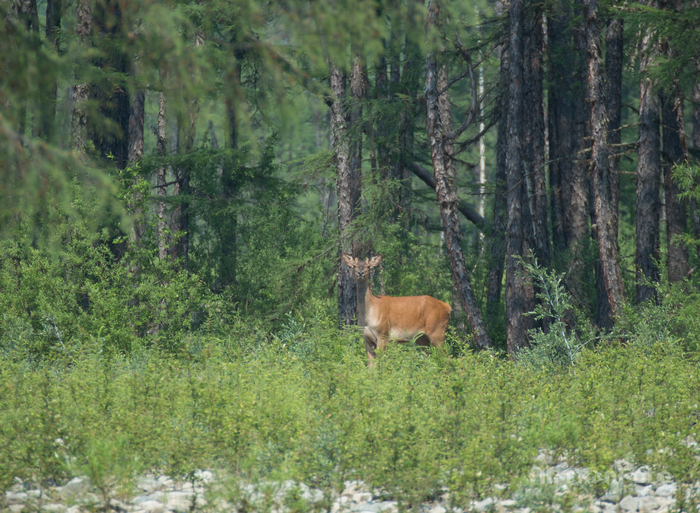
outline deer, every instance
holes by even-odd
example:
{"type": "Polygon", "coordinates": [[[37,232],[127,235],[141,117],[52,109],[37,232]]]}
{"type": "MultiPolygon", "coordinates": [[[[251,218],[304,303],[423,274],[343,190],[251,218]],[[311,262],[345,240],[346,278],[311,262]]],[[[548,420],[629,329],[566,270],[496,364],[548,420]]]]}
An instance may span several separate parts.
{"type": "Polygon", "coordinates": [[[442,348],[445,337],[445,332],[451,316],[451,307],[446,303],[427,295],[395,297],[373,295],[369,283],[370,271],[381,262],[382,256],[378,255],[364,260],[343,253],[343,261],[351,269],[357,290],[358,325],[364,327],[363,333],[368,360],[370,365],[375,358],[377,349],[383,352],[389,339],[404,343],[414,340],[420,346],[442,348]]]}

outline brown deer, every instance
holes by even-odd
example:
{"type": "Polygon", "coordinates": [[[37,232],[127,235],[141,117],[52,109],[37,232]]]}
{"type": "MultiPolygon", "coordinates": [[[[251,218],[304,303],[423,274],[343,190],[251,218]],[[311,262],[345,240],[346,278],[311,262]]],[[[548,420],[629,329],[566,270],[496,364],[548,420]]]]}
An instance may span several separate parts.
{"type": "Polygon", "coordinates": [[[405,342],[416,340],[417,345],[426,346],[432,345],[439,348],[443,346],[446,329],[450,319],[451,306],[430,296],[406,296],[402,297],[376,296],[371,292],[369,284],[370,271],[380,263],[382,256],[377,255],[370,259],[362,260],[343,253],[343,261],[352,269],[357,288],[358,326],[364,326],[364,337],[368,360],[374,360],[377,349],[384,350],[389,339],[405,342]]]}

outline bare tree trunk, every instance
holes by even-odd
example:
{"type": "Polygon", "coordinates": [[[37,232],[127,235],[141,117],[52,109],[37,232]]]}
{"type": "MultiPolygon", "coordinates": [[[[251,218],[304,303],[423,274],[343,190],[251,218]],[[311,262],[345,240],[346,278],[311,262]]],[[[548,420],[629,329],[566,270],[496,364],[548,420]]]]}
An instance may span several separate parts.
{"type": "Polygon", "coordinates": [[[552,193],[553,254],[560,264],[568,263],[566,286],[579,305],[588,305],[585,282],[587,282],[582,254],[583,242],[588,235],[589,189],[585,159],[586,138],[590,110],[585,101],[586,94],[585,39],[581,29],[576,27],[572,30],[574,16],[568,3],[562,1],[549,19],[550,80],[548,109],[550,161],[550,185],[552,193]]]}
{"type": "Polygon", "coordinates": [[[525,171],[527,196],[530,213],[531,225],[527,230],[530,238],[529,244],[541,266],[548,266],[550,261],[549,234],[547,218],[547,206],[545,164],[545,121],[544,114],[542,52],[543,46],[542,13],[540,8],[530,8],[525,17],[525,49],[523,102],[528,106],[528,116],[524,117],[524,151],[527,167],[525,171]]]}
{"type": "MultiPolygon", "coordinates": [[[[71,126],[71,148],[82,154],[86,153],[88,136],[87,129],[87,114],[86,107],[89,96],[89,86],[85,82],[76,84],[72,87],[71,98],[72,103],[71,126]]],[[[76,7],[76,32],[79,42],[83,45],[89,45],[92,31],[92,14],[90,6],[90,0],[79,0],[76,7]]]]}
{"type": "Polygon", "coordinates": [[[688,217],[686,203],[679,198],[680,190],[672,177],[672,166],[688,161],[688,156],[685,135],[682,100],[679,89],[675,86],[670,94],[663,91],[661,95],[663,126],[662,135],[664,166],[664,184],[668,249],[668,278],[670,282],[680,281],[688,277],[690,271],[689,254],[687,249],[678,237],[684,232],[688,217]]]}
{"type": "MultiPolygon", "coordinates": [[[[426,58],[425,77],[427,131],[435,177],[437,195],[445,240],[452,271],[453,282],[459,293],[460,301],[474,334],[476,346],[480,349],[491,347],[491,342],[479,312],[473,292],[461,247],[461,237],[457,195],[455,185],[455,171],[452,141],[445,138],[445,134],[451,132],[450,103],[447,88],[447,69],[443,65],[438,73],[434,52],[430,52],[426,58]],[[437,91],[443,91],[439,97],[437,91]]],[[[430,5],[434,9],[434,4],[430,5]]]]}
{"type": "MultiPolygon", "coordinates": [[[[353,252],[355,245],[351,239],[350,229],[352,222],[355,218],[360,196],[360,178],[354,174],[350,162],[350,145],[348,133],[349,127],[346,99],[346,76],[337,66],[331,65],[330,76],[330,85],[333,96],[331,105],[332,117],[333,144],[336,161],[337,177],[338,223],[340,239],[339,253],[350,253],[357,257],[353,252]]],[[[350,269],[341,263],[338,281],[339,322],[341,326],[354,325],[357,318],[357,294],[354,280],[350,269]]]]}
{"type": "Polygon", "coordinates": [[[624,291],[619,259],[617,236],[617,206],[615,202],[616,195],[613,191],[615,178],[611,177],[608,144],[608,119],[606,109],[606,96],[600,39],[598,0],[585,0],[585,21],[588,56],[588,97],[591,107],[591,129],[593,136],[593,142],[591,154],[595,216],[601,265],[608,299],[614,319],[620,315],[625,301],[624,291]]]}
{"type": "MultiPolygon", "coordinates": [[[[48,141],[53,141],[55,137],[55,127],[57,88],[56,76],[52,73],[42,73],[39,77],[39,87],[41,91],[40,106],[36,128],[38,136],[48,141]]],[[[61,29],[61,0],[47,0],[46,9],[46,24],[45,29],[46,39],[51,45],[56,52],[58,52],[60,44],[58,37],[61,29]]],[[[45,62],[43,66],[49,66],[50,62],[45,62]]]]}
{"type": "MultiPolygon", "coordinates": [[[[620,158],[617,153],[621,138],[621,101],[623,50],[623,19],[613,19],[606,29],[606,56],[605,60],[606,90],[606,110],[609,121],[607,138],[609,159],[610,197],[611,201],[609,225],[610,233],[614,235],[617,241],[619,221],[619,178],[620,158]]],[[[609,301],[600,251],[595,267],[598,302],[596,320],[599,327],[610,331],[614,324],[613,312],[609,301]]],[[[592,222],[597,228],[598,224],[596,220],[594,199],[593,217],[592,222]]],[[[593,231],[596,243],[600,246],[597,229],[593,231]]]]}
{"type": "MultiPolygon", "coordinates": [[[[159,259],[164,260],[168,255],[168,243],[166,231],[167,225],[165,200],[167,195],[166,188],[166,176],[167,168],[164,162],[162,162],[156,173],[156,194],[159,198],[156,205],[156,214],[157,218],[156,235],[159,259]]],[[[165,126],[166,104],[165,94],[159,91],[158,96],[157,135],[157,152],[159,157],[164,158],[166,154],[167,143],[165,126]]]]}
{"type": "Polygon", "coordinates": [[[658,51],[649,28],[642,41],[640,68],[640,94],[637,180],[636,229],[637,240],[636,247],[637,286],[636,300],[640,303],[656,297],[653,283],[659,280],[659,270],[656,263],[660,256],[660,215],[661,211],[660,192],[661,167],[660,160],[660,116],[658,95],[648,71],[658,51]]]}
{"type": "Polygon", "coordinates": [[[500,76],[501,88],[499,96],[499,106],[500,118],[498,122],[497,137],[496,175],[495,180],[494,207],[494,217],[492,231],[489,238],[490,258],[490,264],[486,306],[489,322],[494,322],[499,311],[502,283],[505,261],[505,233],[507,198],[506,179],[506,161],[508,126],[507,107],[509,62],[507,49],[503,47],[501,51],[500,76]]]}
{"type": "Polygon", "coordinates": [[[527,207],[523,197],[524,179],[523,156],[523,98],[522,79],[524,72],[523,62],[524,34],[524,8],[522,0],[512,0],[510,6],[509,46],[508,141],[506,152],[507,211],[506,232],[506,311],[507,351],[513,359],[522,348],[529,346],[527,331],[529,324],[525,315],[527,308],[527,292],[522,262],[525,239],[524,223],[525,219],[524,212],[527,207]]]}

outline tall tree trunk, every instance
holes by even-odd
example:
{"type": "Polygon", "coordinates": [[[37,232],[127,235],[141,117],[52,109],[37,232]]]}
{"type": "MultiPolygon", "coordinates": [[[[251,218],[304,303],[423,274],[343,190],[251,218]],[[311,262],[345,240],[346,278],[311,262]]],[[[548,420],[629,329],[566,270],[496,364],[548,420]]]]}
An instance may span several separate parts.
{"type": "MultiPolygon", "coordinates": [[[[55,125],[57,90],[57,86],[56,75],[49,69],[42,69],[39,79],[39,87],[41,92],[40,105],[40,109],[37,122],[37,132],[38,136],[52,142],[55,135],[55,125]]],[[[46,23],[45,30],[46,38],[57,54],[59,50],[60,42],[58,37],[61,29],[61,0],[47,0],[46,9],[46,23]]],[[[42,67],[47,68],[53,64],[47,59],[42,62],[42,67]]]]}
{"type": "Polygon", "coordinates": [[[575,16],[568,2],[561,2],[548,20],[550,62],[550,80],[548,108],[550,161],[549,167],[552,196],[552,224],[553,254],[559,265],[567,264],[567,288],[579,305],[587,305],[586,278],[582,252],[584,240],[588,235],[587,231],[589,186],[585,160],[585,152],[590,111],[585,101],[586,85],[585,37],[580,29],[571,27],[575,16]]]}
{"type": "MultiPolygon", "coordinates": [[[[445,134],[451,132],[450,105],[446,67],[442,66],[438,74],[435,54],[431,51],[426,58],[425,77],[427,131],[435,177],[437,195],[446,247],[450,260],[453,282],[459,294],[461,304],[466,314],[474,335],[477,348],[484,349],[491,347],[491,342],[480,314],[471,286],[461,246],[460,222],[458,212],[458,201],[455,184],[455,171],[452,141],[446,138],[445,134]],[[439,96],[438,91],[444,91],[439,96]]],[[[435,10],[435,4],[430,5],[435,10]]]]}
{"type": "MultiPolygon", "coordinates": [[[[608,142],[610,190],[610,210],[609,227],[610,233],[614,234],[619,259],[619,246],[617,242],[619,221],[619,181],[620,157],[618,153],[621,140],[621,103],[623,52],[623,31],[624,25],[622,19],[614,19],[609,24],[606,31],[606,50],[605,65],[606,85],[605,96],[607,116],[609,120],[607,142],[608,142]]],[[[596,319],[599,327],[610,331],[614,324],[614,318],[608,295],[600,251],[596,265],[596,276],[598,303],[596,319]]],[[[599,247],[598,233],[595,229],[595,239],[599,247]]],[[[595,220],[595,206],[594,204],[593,223],[598,226],[595,220]]]]}
{"type": "MultiPolygon", "coordinates": [[[[71,148],[80,153],[85,153],[87,148],[88,133],[87,132],[87,104],[89,97],[89,85],[83,81],[73,86],[71,92],[72,111],[71,116],[71,148]]],[[[85,46],[89,45],[92,32],[92,19],[91,4],[90,0],[78,0],[76,8],[76,33],[80,44],[85,46]]]]}
{"type": "MultiPolygon", "coordinates": [[[[156,172],[156,194],[158,197],[156,208],[157,223],[156,226],[156,236],[159,259],[164,260],[168,255],[168,247],[169,243],[166,231],[167,227],[167,221],[166,216],[167,210],[165,200],[167,195],[166,186],[166,179],[167,167],[162,160],[156,172]]],[[[166,109],[166,100],[164,92],[158,92],[158,99],[157,130],[157,152],[158,156],[164,159],[167,150],[166,127],[165,121],[166,109]]]]}
{"type": "MultiPolygon", "coordinates": [[[[136,91],[131,102],[131,111],[129,121],[128,148],[128,163],[133,166],[142,158],[144,145],[144,124],[145,102],[145,91],[142,89],[136,91]]],[[[131,235],[134,243],[139,244],[143,235],[143,214],[141,205],[143,200],[142,194],[136,189],[133,194],[132,203],[131,207],[133,216],[131,235]]],[[[137,185],[142,179],[140,175],[136,175],[134,185],[137,185]]]]}
{"type": "Polygon", "coordinates": [[[522,348],[529,346],[527,331],[529,324],[526,316],[527,308],[527,291],[523,265],[521,260],[524,256],[525,237],[524,224],[526,218],[523,211],[528,208],[523,197],[524,180],[523,157],[524,126],[523,121],[523,96],[522,79],[524,72],[524,11],[523,0],[512,0],[510,6],[509,40],[508,141],[506,152],[507,211],[506,232],[506,311],[507,351],[513,359],[522,348]]]}
{"type": "Polygon", "coordinates": [[[660,243],[660,215],[661,211],[660,190],[661,167],[660,162],[660,117],[658,93],[652,80],[648,73],[654,58],[658,53],[651,29],[647,29],[642,42],[640,65],[640,87],[639,126],[636,204],[636,257],[637,279],[636,300],[640,303],[656,297],[653,283],[659,280],[659,270],[656,263],[659,259],[660,243]]]}
{"type": "Polygon", "coordinates": [[[540,264],[544,266],[549,266],[550,257],[545,167],[545,126],[543,92],[543,75],[542,60],[543,38],[542,13],[540,8],[532,7],[525,16],[524,65],[524,81],[523,101],[528,107],[528,116],[523,117],[524,127],[524,154],[527,167],[525,171],[525,180],[531,224],[526,230],[529,237],[529,244],[540,264]]]}
{"type": "MultiPolygon", "coordinates": [[[[331,64],[330,75],[330,85],[333,96],[331,105],[332,119],[333,146],[336,160],[337,179],[338,221],[340,240],[339,253],[349,253],[356,257],[355,252],[356,248],[350,232],[351,225],[356,216],[356,209],[359,205],[360,191],[360,177],[354,174],[350,162],[350,144],[348,132],[350,128],[348,120],[346,92],[346,76],[340,69],[331,64]]],[[[345,326],[355,324],[357,317],[357,294],[354,280],[351,269],[341,263],[338,281],[339,324],[345,326]]]]}
{"type": "Polygon", "coordinates": [[[685,202],[679,198],[680,189],[672,177],[672,166],[688,161],[688,156],[685,135],[682,100],[678,87],[673,87],[671,91],[664,91],[661,95],[663,128],[662,135],[664,166],[664,185],[668,250],[668,278],[670,282],[680,281],[688,277],[690,271],[689,254],[687,248],[678,238],[685,230],[688,216],[685,202]]]}
{"type": "Polygon", "coordinates": [[[506,161],[508,126],[508,117],[507,113],[508,103],[508,81],[509,65],[508,52],[504,44],[501,50],[499,108],[499,119],[497,127],[497,145],[493,227],[488,242],[490,250],[490,264],[486,306],[489,322],[493,323],[499,311],[502,283],[505,261],[505,232],[507,199],[506,176],[506,161]]]}
{"type": "Polygon", "coordinates": [[[595,216],[601,265],[608,299],[614,317],[618,317],[621,313],[625,300],[622,277],[619,261],[617,234],[617,213],[615,201],[616,195],[613,191],[615,178],[611,177],[608,144],[608,119],[606,105],[605,79],[603,69],[600,39],[598,0],[585,0],[585,22],[588,58],[588,100],[591,106],[591,128],[593,139],[591,156],[593,183],[595,216]]]}
{"type": "MultiPolygon", "coordinates": [[[[123,169],[128,161],[128,141],[130,110],[130,99],[124,82],[112,81],[105,85],[91,84],[91,96],[99,101],[98,111],[101,116],[112,121],[113,125],[107,125],[103,128],[89,131],[95,147],[104,159],[113,159],[117,168],[123,169]]],[[[105,0],[94,3],[93,24],[99,41],[112,41],[117,39],[124,28],[120,2],[116,0],[105,0]]],[[[111,73],[126,75],[130,70],[129,58],[126,53],[119,48],[110,45],[102,49],[102,56],[96,60],[96,65],[111,73]]]]}

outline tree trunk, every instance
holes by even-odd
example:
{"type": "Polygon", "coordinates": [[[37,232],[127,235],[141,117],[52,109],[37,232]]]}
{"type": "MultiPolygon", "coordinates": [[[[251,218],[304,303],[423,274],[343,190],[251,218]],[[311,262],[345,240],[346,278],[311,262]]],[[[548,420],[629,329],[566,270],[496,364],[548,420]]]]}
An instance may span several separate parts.
{"type": "Polygon", "coordinates": [[[508,126],[507,106],[509,62],[507,50],[504,46],[501,50],[499,108],[499,119],[497,129],[497,142],[493,224],[488,243],[490,251],[490,260],[486,307],[489,323],[494,323],[499,312],[500,306],[502,282],[505,262],[505,233],[507,198],[506,177],[506,161],[508,126]]]}
{"type": "Polygon", "coordinates": [[[664,164],[664,184],[668,249],[668,278],[670,282],[680,281],[688,277],[690,272],[689,254],[687,248],[678,238],[685,230],[688,216],[685,202],[678,197],[680,190],[678,186],[672,178],[672,166],[688,161],[688,156],[685,135],[682,100],[679,89],[675,86],[670,92],[664,91],[661,95],[663,127],[662,134],[664,164]]]}
{"type": "Polygon", "coordinates": [[[522,0],[512,0],[510,5],[509,46],[508,115],[508,141],[506,151],[507,215],[506,228],[506,312],[507,352],[513,359],[523,347],[529,347],[527,332],[530,323],[525,315],[527,311],[527,299],[526,281],[521,259],[525,256],[523,252],[526,243],[524,225],[526,218],[524,210],[528,209],[523,197],[524,182],[523,155],[524,128],[523,119],[523,96],[522,79],[524,71],[524,8],[522,0]]]}
{"type": "MultiPolygon", "coordinates": [[[[99,102],[98,111],[101,116],[113,122],[98,129],[89,129],[91,138],[101,157],[105,159],[112,159],[118,169],[123,169],[128,161],[128,144],[129,122],[131,109],[129,95],[123,83],[115,79],[102,84],[92,83],[90,96],[99,102]]],[[[112,41],[118,38],[120,34],[124,29],[120,3],[115,0],[105,0],[93,4],[94,8],[92,22],[97,36],[98,46],[106,41],[112,41]]],[[[130,69],[129,58],[125,52],[113,45],[102,47],[102,57],[95,60],[96,65],[112,73],[126,75],[130,69]]]]}
{"type": "Polygon", "coordinates": [[[593,137],[591,156],[594,198],[594,207],[601,266],[607,294],[613,317],[618,317],[621,313],[625,300],[622,277],[619,261],[617,234],[617,213],[615,201],[616,195],[613,191],[615,180],[611,175],[609,162],[608,135],[608,120],[606,108],[605,81],[602,62],[602,54],[600,42],[599,13],[598,0],[586,0],[584,10],[588,58],[588,99],[591,111],[591,129],[593,137]]]}
{"type": "Polygon", "coordinates": [[[660,192],[660,118],[658,94],[655,90],[655,85],[648,73],[654,58],[658,52],[649,28],[643,38],[641,51],[640,72],[639,128],[636,203],[636,257],[637,279],[636,300],[640,303],[654,298],[656,294],[653,283],[659,280],[659,271],[656,263],[659,259],[660,243],[660,215],[661,211],[660,192]]]}
{"type": "MultiPolygon", "coordinates": [[[[57,91],[57,81],[55,75],[50,69],[43,70],[39,78],[39,87],[41,91],[40,106],[40,110],[37,122],[37,132],[38,136],[48,141],[53,141],[55,136],[55,123],[57,91]]],[[[47,0],[46,11],[46,24],[45,28],[46,40],[53,46],[54,50],[58,53],[60,42],[58,37],[61,29],[61,0],[47,0]]],[[[53,65],[47,60],[41,64],[45,67],[53,65]]]]}
{"type": "Polygon", "coordinates": [[[435,177],[437,197],[440,210],[443,231],[452,271],[453,282],[459,294],[461,304],[466,314],[474,335],[477,348],[485,349],[492,345],[479,312],[473,292],[461,247],[461,236],[458,212],[458,200],[454,183],[455,175],[452,141],[445,138],[445,134],[451,132],[450,106],[447,88],[447,74],[446,67],[442,66],[438,74],[435,54],[430,52],[426,58],[425,77],[427,131],[435,177]],[[439,97],[437,91],[444,91],[439,97]]]}
{"type": "MultiPolygon", "coordinates": [[[[350,146],[348,132],[349,128],[346,100],[346,76],[337,66],[331,65],[330,76],[330,85],[333,96],[331,108],[332,112],[332,122],[333,144],[336,162],[337,176],[338,219],[340,241],[339,253],[349,253],[356,257],[354,250],[356,249],[350,230],[352,222],[355,218],[360,196],[360,177],[354,174],[350,162],[350,146]]],[[[338,281],[338,294],[339,322],[341,326],[352,325],[356,323],[357,315],[357,294],[354,280],[350,269],[341,263],[338,281]]]]}
{"type": "MultiPolygon", "coordinates": [[[[622,19],[613,19],[608,26],[606,33],[606,56],[605,60],[606,90],[606,110],[609,121],[607,140],[608,144],[610,189],[610,210],[609,227],[610,233],[614,235],[616,242],[618,258],[619,260],[619,246],[617,242],[619,222],[619,180],[620,158],[618,153],[621,140],[621,103],[623,52],[623,31],[624,25],[622,19]]],[[[600,251],[596,265],[596,276],[598,303],[596,319],[598,326],[603,329],[612,330],[614,323],[614,317],[608,295],[600,251]]],[[[600,248],[598,233],[596,229],[595,240],[600,248]]],[[[593,215],[595,219],[595,205],[593,215]]],[[[597,221],[593,220],[597,228],[597,221]]]]}
{"type": "MultiPolygon", "coordinates": [[[[86,153],[88,136],[87,129],[87,112],[86,107],[89,96],[89,87],[87,83],[82,82],[72,86],[71,97],[72,106],[71,121],[71,148],[77,152],[82,154],[86,153]]],[[[90,6],[90,0],[79,0],[76,9],[76,33],[80,44],[86,46],[90,44],[90,39],[92,31],[92,14],[90,6]]]]}
{"type": "Polygon", "coordinates": [[[526,24],[524,46],[524,82],[523,101],[528,107],[528,116],[523,117],[524,127],[524,145],[526,188],[531,224],[526,230],[529,237],[529,243],[540,265],[549,266],[550,257],[545,167],[545,126],[543,92],[543,79],[542,56],[543,40],[542,13],[540,8],[531,8],[525,17],[526,24]]]}
{"type": "MultiPolygon", "coordinates": [[[[168,239],[166,231],[167,225],[165,200],[167,195],[166,188],[166,177],[167,167],[162,160],[160,166],[157,170],[156,175],[156,194],[159,198],[156,205],[156,214],[157,218],[156,235],[159,259],[163,260],[168,256],[168,239]]],[[[166,100],[164,92],[158,92],[157,138],[157,155],[163,159],[165,158],[167,145],[165,124],[166,106],[166,100]]]]}
{"type": "Polygon", "coordinates": [[[581,29],[571,27],[574,17],[569,3],[561,2],[549,20],[550,82],[548,108],[550,163],[550,185],[552,193],[552,223],[553,255],[559,265],[566,264],[566,282],[568,290],[579,305],[588,305],[585,270],[582,252],[584,238],[588,236],[589,188],[585,159],[586,140],[590,110],[585,101],[586,93],[586,83],[585,38],[581,29]]]}

